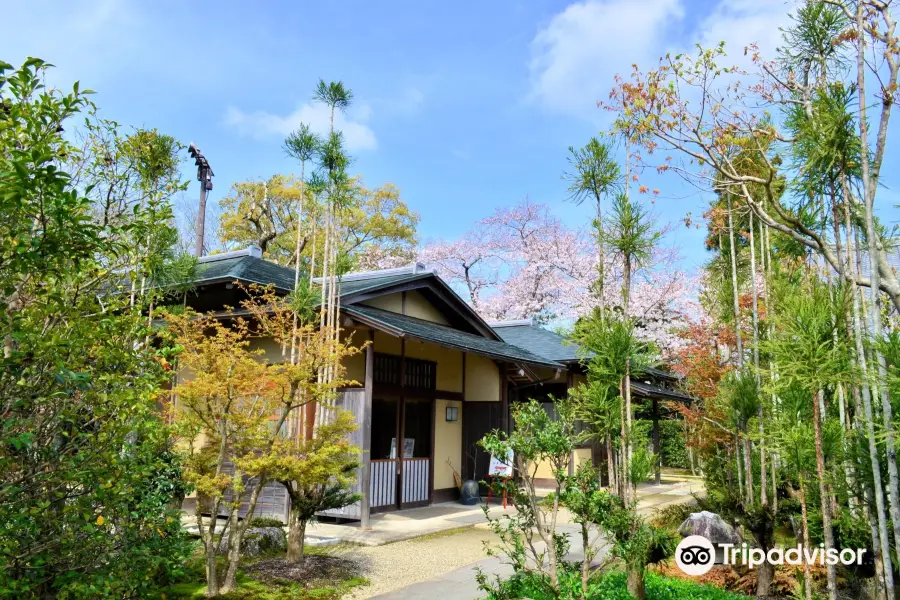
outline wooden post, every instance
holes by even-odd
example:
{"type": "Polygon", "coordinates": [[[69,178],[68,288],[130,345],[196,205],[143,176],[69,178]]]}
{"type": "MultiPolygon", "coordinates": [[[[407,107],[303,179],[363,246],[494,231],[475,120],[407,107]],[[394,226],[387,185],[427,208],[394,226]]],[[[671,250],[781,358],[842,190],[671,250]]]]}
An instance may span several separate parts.
{"type": "Polygon", "coordinates": [[[396,510],[402,509],[403,470],[404,462],[405,423],[406,403],[405,389],[407,372],[406,355],[406,338],[401,336],[400,390],[400,398],[398,403],[397,418],[396,466],[395,501],[396,510]]]}
{"type": "Polygon", "coordinates": [[[660,444],[659,418],[658,399],[654,396],[652,399],[652,412],[653,430],[652,434],[653,440],[653,450],[656,457],[655,460],[655,484],[660,486],[661,480],[661,467],[660,444]]]}
{"type": "Polygon", "coordinates": [[[510,432],[509,416],[508,393],[507,370],[507,363],[499,363],[498,367],[500,379],[501,420],[500,420],[501,430],[509,434],[510,432]]]}
{"type": "MultiPolygon", "coordinates": [[[[468,441],[466,432],[467,420],[466,401],[465,403],[466,393],[466,359],[467,353],[463,351],[461,354],[462,376],[461,388],[462,394],[462,401],[460,405],[461,417],[460,415],[461,435],[462,441],[461,445],[460,462],[460,476],[464,482],[467,478],[468,441]]],[[[473,471],[471,478],[475,477],[473,471]]]]}
{"type": "Polygon", "coordinates": [[[372,414],[374,379],[374,330],[370,330],[369,335],[370,343],[366,346],[365,363],[365,370],[362,436],[360,485],[361,501],[361,527],[364,529],[369,527],[370,506],[371,444],[372,424],[372,414]]]}

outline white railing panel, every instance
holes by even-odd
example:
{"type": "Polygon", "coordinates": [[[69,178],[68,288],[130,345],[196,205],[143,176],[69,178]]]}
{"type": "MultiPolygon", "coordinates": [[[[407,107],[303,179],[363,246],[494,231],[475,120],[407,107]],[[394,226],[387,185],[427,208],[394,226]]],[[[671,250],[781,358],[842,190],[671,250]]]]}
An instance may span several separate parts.
{"type": "Polygon", "coordinates": [[[403,460],[401,500],[402,504],[427,501],[429,497],[429,489],[430,461],[428,458],[411,458],[403,460]]]}

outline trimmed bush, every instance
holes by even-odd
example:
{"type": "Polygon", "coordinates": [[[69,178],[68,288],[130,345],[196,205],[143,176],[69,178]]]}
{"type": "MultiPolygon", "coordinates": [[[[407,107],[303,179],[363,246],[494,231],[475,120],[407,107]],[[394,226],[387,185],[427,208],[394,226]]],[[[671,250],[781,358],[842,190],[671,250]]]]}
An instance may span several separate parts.
{"type": "Polygon", "coordinates": [[[275,518],[267,517],[255,517],[251,519],[249,526],[252,528],[260,528],[275,527],[282,528],[286,525],[280,520],[275,518]]]}
{"type": "MultiPolygon", "coordinates": [[[[553,596],[545,580],[538,574],[521,572],[504,581],[487,595],[487,600],[511,600],[524,597],[536,600],[574,600],[580,597],[580,572],[570,564],[560,572],[560,593],[558,597],[553,596]]],[[[648,571],[645,575],[647,600],[745,600],[750,597],[729,592],[715,587],[700,585],[689,581],[665,577],[648,571]]],[[[594,600],[634,600],[626,588],[626,576],[624,572],[614,572],[597,577],[591,585],[589,599],[594,600]]]]}
{"type": "MultiPolygon", "coordinates": [[[[713,587],[700,585],[689,581],[664,577],[654,573],[647,573],[645,577],[647,600],[743,600],[749,597],[713,587]]],[[[625,574],[620,572],[607,575],[601,578],[596,588],[592,590],[592,598],[607,600],[633,600],[626,590],[626,581],[625,574]]]]}

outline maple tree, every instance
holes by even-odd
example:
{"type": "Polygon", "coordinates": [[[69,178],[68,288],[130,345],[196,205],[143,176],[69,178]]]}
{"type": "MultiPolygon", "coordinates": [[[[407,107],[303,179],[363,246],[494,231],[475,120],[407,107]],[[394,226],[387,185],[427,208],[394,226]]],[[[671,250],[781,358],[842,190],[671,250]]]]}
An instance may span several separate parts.
{"type": "MultiPolygon", "coordinates": [[[[168,335],[179,351],[177,361],[183,375],[173,389],[173,417],[186,451],[186,477],[199,494],[195,512],[206,554],[208,593],[213,596],[234,590],[241,553],[241,545],[262,489],[278,475],[283,475],[291,458],[302,461],[304,456],[286,451],[299,446],[302,435],[301,408],[314,403],[327,414],[326,423],[335,419],[333,402],[337,388],[353,383],[344,379],[341,360],[359,349],[337,342],[331,331],[306,320],[295,330],[293,308],[277,297],[271,288],[248,287],[250,295],[241,307],[249,317],[236,316],[225,321],[222,316],[167,313],[168,335]],[[215,561],[220,537],[228,532],[227,569],[221,582],[215,561]],[[271,362],[254,340],[265,338],[281,348],[281,361],[271,362]],[[215,518],[204,527],[201,514],[219,515],[221,510],[228,516],[224,530],[217,532],[215,518]],[[317,375],[327,368],[333,369],[334,378],[325,381],[317,375]],[[247,503],[244,518],[239,518],[242,503],[247,503]]],[[[327,483],[329,474],[317,471],[327,483]]],[[[291,522],[292,531],[300,525],[291,522]]]]}

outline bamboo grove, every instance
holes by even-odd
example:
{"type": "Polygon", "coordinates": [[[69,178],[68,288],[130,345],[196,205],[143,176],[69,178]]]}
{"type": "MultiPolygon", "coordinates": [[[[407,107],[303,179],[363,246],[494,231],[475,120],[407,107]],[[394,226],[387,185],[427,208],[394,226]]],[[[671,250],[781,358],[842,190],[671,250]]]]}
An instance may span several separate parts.
{"type": "MultiPolygon", "coordinates": [[[[710,254],[699,293],[701,326],[685,332],[686,345],[673,359],[699,404],[682,410],[707,483],[710,503],[742,524],[762,549],[772,548],[778,528],[791,527],[802,544],[870,549],[870,597],[893,598],[898,582],[897,562],[900,555],[900,480],[898,476],[895,403],[900,391],[895,365],[900,356],[900,337],[896,329],[900,292],[893,262],[898,252],[885,218],[884,185],[881,181],[900,66],[900,50],[890,3],[859,0],[798,3],[775,58],[765,57],[751,44],[737,65],[730,64],[723,45],[686,55],[666,55],[656,68],[619,79],[605,106],[616,114],[617,132],[631,141],[638,170],[679,176],[714,193],[707,214],[707,248],[710,254]]],[[[821,592],[833,600],[849,574],[827,565],[823,579],[805,567],[802,593],[809,599],[821,592]]],[[[768,594],[774,571],[765,565],[759,572],[757,594],[768,594]]]]}

